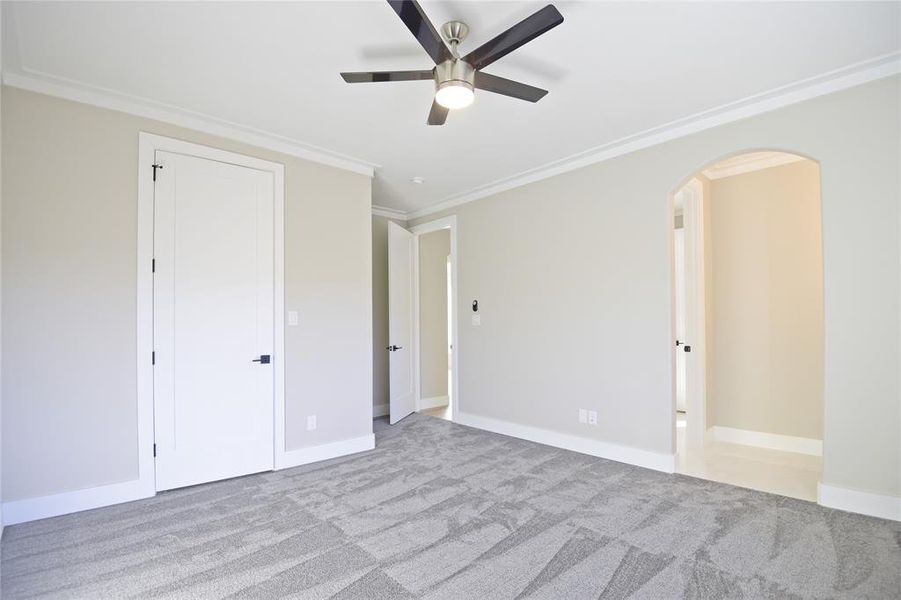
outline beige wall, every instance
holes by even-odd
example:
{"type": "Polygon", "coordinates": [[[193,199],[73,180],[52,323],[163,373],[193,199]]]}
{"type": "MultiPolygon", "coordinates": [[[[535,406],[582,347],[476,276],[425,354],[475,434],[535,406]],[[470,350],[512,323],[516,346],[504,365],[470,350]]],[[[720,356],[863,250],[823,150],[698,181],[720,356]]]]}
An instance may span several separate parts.
{"type": "Polygon", "coordinates": [[[818,164],[808,160],[711,181],[706,205],[710,218],[713,263],[709,266],[713,309],[713,344],[709,349],[715,386],[707,401],[715,406],[715,425],[822,440],[823,412],[823,271],[818,164]]]}
{"type": "Polygon", "coordinates": [[[422,398],[448,397],[447,274],[447,259],[450,253],[450,230],[443,229],[421,235],[419,239],[420,346],[420,392],[422,398]]]}
{"type": "Polygon", "coordinates": [[[2,345],[9,349],[2,363],[3,435],[3,498],[9,501],[137,479],[136,411],[136,224],[138,131],[147,131],[280,162],[286,166],[285,309],[299,311],[300,326],[286,328],[286,445],[289,450],[371,434],[372,348],[370,178],[166,124],[3,86],[2,91],[2,140],[5,164],[2,193],[2,345]],[[318,415],[318,430],[305,431],[305,415],[318,415]]]}
{"type": "Polygon", "coordinates": [[[737,152],[764,149],[790,150],[819,160],[822,174],[822,233],[824,244],[825,368],[824,483],[868,492],[901,495],[901,416],[899,412],[899,161],[899,77],[893,77],[721,126],[583,168],[415,220],[421,222],[456,213],[458,222],[460,411],[663,453],[674,452],[670,266],[668,195],[700,167],[737,152]],[[599,426],[589,428],[577,422],[578,407],[598,409],[599,426]],[[480,299],[481,327],[472,327],[465,311],[474,297],[480,299]]]}

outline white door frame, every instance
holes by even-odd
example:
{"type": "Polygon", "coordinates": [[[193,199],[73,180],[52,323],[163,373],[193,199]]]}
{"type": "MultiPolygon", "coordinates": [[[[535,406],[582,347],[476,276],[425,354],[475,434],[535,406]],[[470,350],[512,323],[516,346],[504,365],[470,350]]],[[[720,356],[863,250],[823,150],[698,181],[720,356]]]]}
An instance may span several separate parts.
{"type": "Polygon", "coordinates": [[[459,301],[456,216],[452,215],[414,226],[409,230],[414,234],[413,257],[414,304],[413,342],[414,378],[415,405],[418,411],[421,407],[420,352],[420,289],[419,266],[419,237],[424,234],[448,228],[450,235],[451,278],[452,292],[451,302],[452,332],[452,384],[448,394],[451,407],[451,419],[456,422],[459,409],[459,368],[458,311],[459,301]]]}
{"type": "MultiPolygon", "coordinates": [[[[154,350],[153,335],[153,278],[152,271],[154,228],[154,195],[153,166],[157,150],[188,155],[273,173],[274,212],[274,344],[272,357],[274,380],[274,435],[273,462],[276,470],[287,466],[285,458],[285,382],[284,329],[284,165],[277,163],[201,145],[139,131],[137,226],[137,406],[139,481],[142,489],[148,497],[156,494],[154,448],[154,400],[152,354],[154,350]]],[[[165,176],[165,166],[159,176],[165,176]]]]}
{"type": "MultiPolygon", "coordinates": [[[[676,352],[684,350],[675,346],[676,334],[674,237],[674,196],[685,189],[683,212],[684,242],[685,253],[684,270],[686,278],[685,293],[685,315],[686,323],[685,340],[691,347],[691,359],[686,358],[686,444],[693,446],[702,446],[707,436],[706,361],[706,328],[704,242],[704,198],[702,184],[697,178],[693,178],[669,196],[672,336],[672,389],[672,432],[676,431],[676,352]],[[695,286],[689,285],[694,278],[695,286]]],[[[675,448],[675,436],[672,443],[675,448]]]]}

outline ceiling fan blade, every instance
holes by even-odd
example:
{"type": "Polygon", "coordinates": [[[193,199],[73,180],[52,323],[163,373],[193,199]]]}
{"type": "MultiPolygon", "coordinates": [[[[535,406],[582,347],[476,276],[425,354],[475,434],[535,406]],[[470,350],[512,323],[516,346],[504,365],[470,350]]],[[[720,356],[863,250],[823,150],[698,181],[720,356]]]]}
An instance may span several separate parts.
{"type": "Polygon", "coordinates": [[[543,89],[500,77],[477,71],[474,77],[474,87],[483,90],[535,103],[546,95],[548,91],[543,89]]]}
{"type": "Polygon", "coordinates": [[[433,80],[435,75],[432,70],[420,70],[416,71],[391,71],[369,72],[342,72],[341,75],[345,82],[350,83],[381,82],[406,81],[433,80]]]}
{"type": "Polygon", "coordinates": [[[428,125],[443,125],[447,118],[449,110],[433,100],[433,103],[428,118],[428,125]]]}
{"type": "Polygon", "coordinates": [[[388,0],[388,2],[414,36],[437,65],[451,58],[452,54],[436,29],[428,19],[419,4],[414,0],[388,0]]]}
{"type": "Polygon", "coordinates": [[[563,16],[552,4],[547,6],[482,45],[465,56],[463,60],[478,70],[487,66],[563,22],[563,16]]]}

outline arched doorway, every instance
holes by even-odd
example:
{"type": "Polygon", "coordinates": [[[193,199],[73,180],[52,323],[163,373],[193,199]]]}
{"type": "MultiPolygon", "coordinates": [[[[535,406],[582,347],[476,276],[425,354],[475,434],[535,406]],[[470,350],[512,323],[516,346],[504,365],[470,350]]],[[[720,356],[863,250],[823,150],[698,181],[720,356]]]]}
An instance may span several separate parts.
{"type": "Polygon", "coordinates": [[[672,195],[674,353],[673,358],[677,472],[814,501],[822,467],[823,394],[823,270],[819,163],[799,155],[776,151],[752,151],[721,159],[692,174],[672,195]]]}

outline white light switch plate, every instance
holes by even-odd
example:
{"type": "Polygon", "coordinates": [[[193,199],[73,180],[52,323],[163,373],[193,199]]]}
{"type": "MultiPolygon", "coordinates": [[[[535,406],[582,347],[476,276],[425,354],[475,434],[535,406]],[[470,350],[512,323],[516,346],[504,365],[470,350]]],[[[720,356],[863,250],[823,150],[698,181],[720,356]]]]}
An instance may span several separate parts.
{"type": "Polygon", "coordinates": [[[481,322],[481,319],[479,314],[476,314],[472,315],[472,325],[475,326],[480,326],[481,322]]]}
{"type": "Polygon", "coordinates": [[[588,419],[587,412],[589,412],[585,409],[579,409],[579,422],[583,424],[586,424],[588,419]]]}
{"type": "Polygon", "coordinates": [[[598,421],[598,416],[597,411],[588,411],[588,424],[593,425],[597,425],[598,421]]]}
{"type": "Polygon", "coordinates": [[[298,311],[288,311],[288,326],[297,326],[299,321],[298,316],[298,311]]]}
{"type": "Polygon", "coordinates": [[[307,417],[307,430],[310,431],[315,430],[317,427],[317,419],[316,415],[311,415],[307,417]]]}

